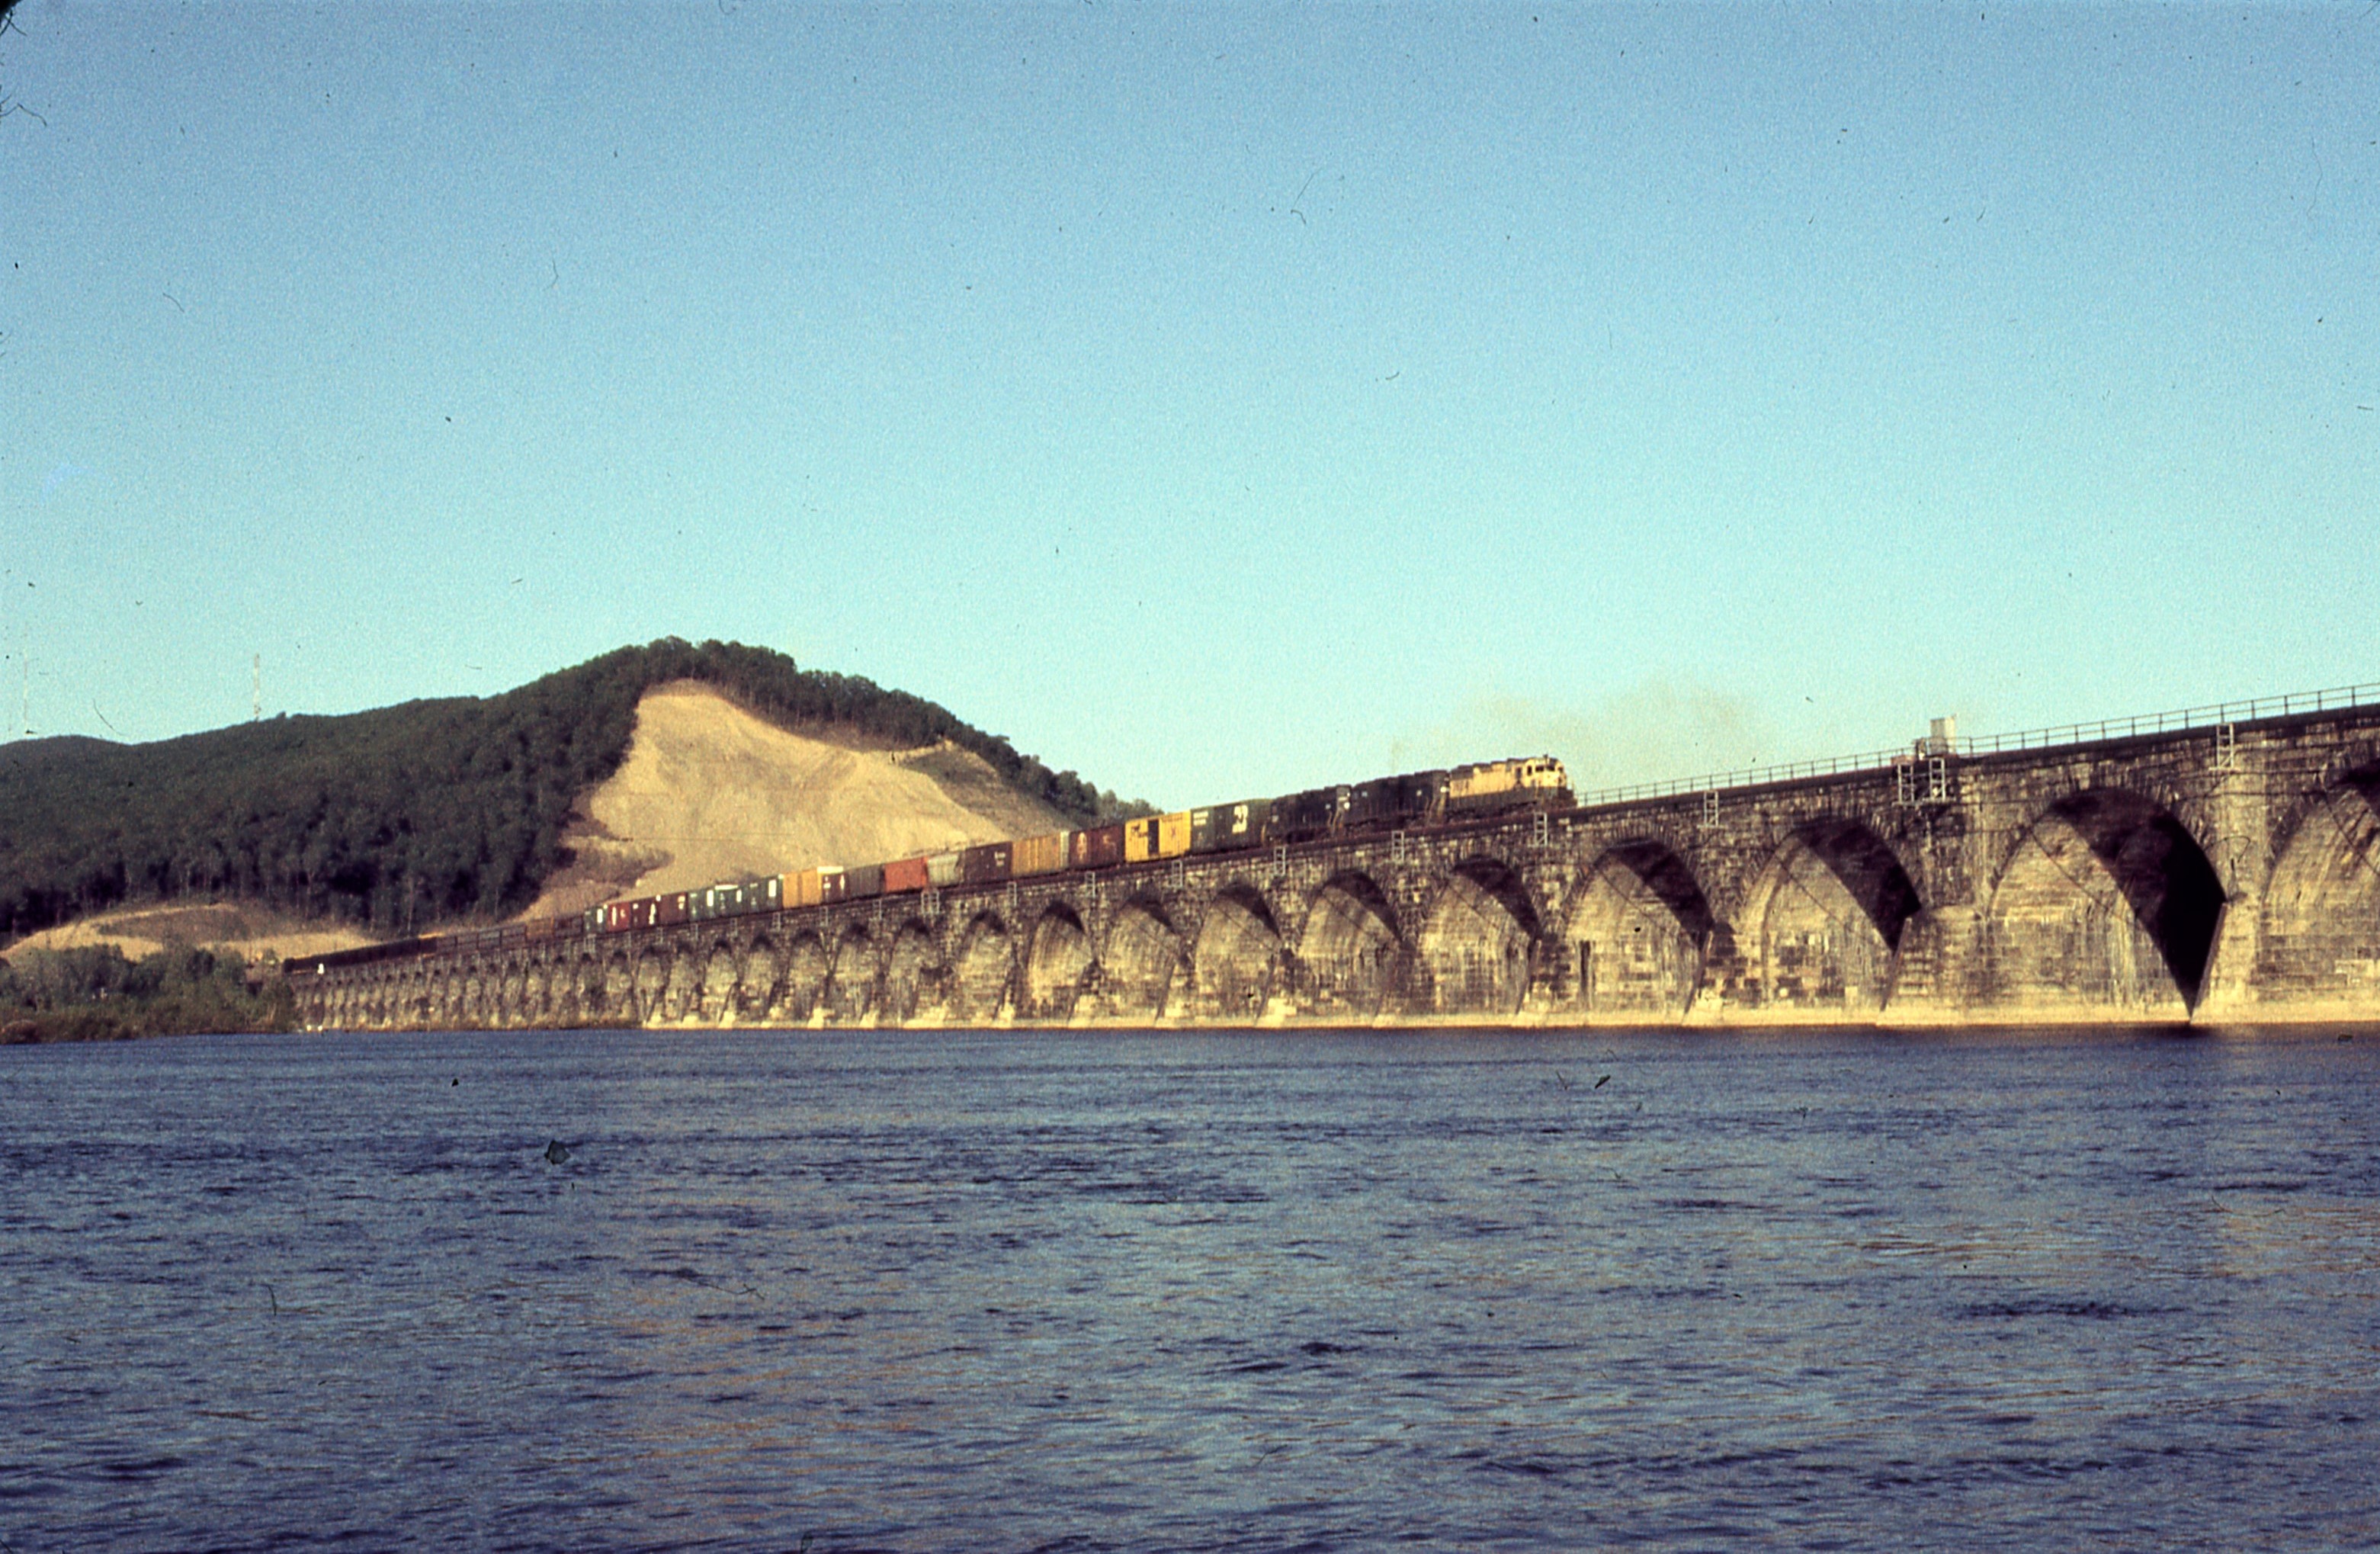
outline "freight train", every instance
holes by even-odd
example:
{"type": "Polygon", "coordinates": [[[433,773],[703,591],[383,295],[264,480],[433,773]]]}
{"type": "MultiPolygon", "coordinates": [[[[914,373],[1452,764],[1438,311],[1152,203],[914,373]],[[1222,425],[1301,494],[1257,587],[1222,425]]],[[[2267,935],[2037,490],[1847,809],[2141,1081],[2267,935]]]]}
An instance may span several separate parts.
{"type": "Polygon", "coordinates": [[[1572,799],[1561,762],[1546,756],[1464,765],[1139,819],[1097,827],[978,845],[879,864],[829,866],[602,904],[577,918],[542,918],[482,929],[464,929],[284,963],[287,976],[393,959],[500,948],[569,933],[605,934],[771,911],[907,894],[951,886],[969,886],[1342,837],[1456,824],[1521,809],[1566,808],[1572,799]]]}

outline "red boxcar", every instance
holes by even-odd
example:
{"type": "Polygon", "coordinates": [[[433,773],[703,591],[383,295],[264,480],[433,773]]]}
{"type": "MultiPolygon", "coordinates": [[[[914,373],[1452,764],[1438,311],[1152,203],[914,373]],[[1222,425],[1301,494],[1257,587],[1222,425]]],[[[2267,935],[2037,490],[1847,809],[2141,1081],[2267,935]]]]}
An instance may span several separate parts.
{"type": "Polygon", "coordinates": [[[924,891],[929,882],[928,861],[924,856],[885,863],[883,867],[883,894],[892,894],[924,891]]]}
{"type": "Polygon", "coordinates": [[[1102,868],[1121,865],[1124,855],[1124,828],[1122,823],[1074,832],[1070,836],[1067,867],[1073,869],[1102,868]]]}
{"type": "Polygon", "coordinates": [[[656,927],[687,922],[690,918],[688,892],[674,892],[654,898],[653,922],[656,927]]]}

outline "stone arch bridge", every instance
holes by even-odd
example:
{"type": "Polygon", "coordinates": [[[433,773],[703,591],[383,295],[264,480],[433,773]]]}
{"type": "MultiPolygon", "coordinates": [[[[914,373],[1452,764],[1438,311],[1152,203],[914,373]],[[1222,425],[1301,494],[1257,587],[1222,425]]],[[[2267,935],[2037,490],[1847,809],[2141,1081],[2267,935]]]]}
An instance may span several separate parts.
{"type": "Polygon", "coordinates": [[[1366,836],[614,934],[566,936],[296,975],[293,982],[309,1026],[362,1029],[584,1026],[1217,1025],[1964,1023],[2380,1018],[2380,706],[2096,726],[2053,744],[1868,759],[1728,786],[1660,791],[1425,833],[1366,836]]]}

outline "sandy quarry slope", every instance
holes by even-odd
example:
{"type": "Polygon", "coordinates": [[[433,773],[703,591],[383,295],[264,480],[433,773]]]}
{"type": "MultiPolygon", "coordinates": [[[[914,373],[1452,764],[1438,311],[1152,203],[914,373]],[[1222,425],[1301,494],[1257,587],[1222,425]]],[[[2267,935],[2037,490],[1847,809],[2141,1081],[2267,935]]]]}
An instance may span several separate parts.
{"type": "MultiPolygon", "coordinates": [[[[703,684],[680,682],[655,687],[640,698],[630,750],[619,771],[583,800],[566,836],[577,861],[553,878],[526,916],[570,916],[601,901],[831,863],[859,864],[1062,829],[1064,818],[1004,785],[981,759],[949,745],[913,750],[868,748],[867,735],[827,729],[796,735],[760,721],[703,684]]],[[[42,931],[9,946],[7,953],[115,942],[133,961],[169,946],[228,949],[253,962],[322,953],[372,942],[372,937],[341,925],[285,917],[258,904],[230,902],[136,905],[42,931]]]]}
{"type": "Polygon", "coordinates": [[[166,948],[200,948],[236,953],[250,963],[268,962],[357,947],[371,941],[369,936],[347,927],[290,918],[257,904],[239,903],[180,903],[138,906],[102,914],[30,935],[7,948],[5,959],[29,951],[67,949],[113,943],[130,960],[138,961],[166,948]]]}
{"type": "Polygon", "coordinates": [[[616,896],[653,893],[817,865],[878,862],[959,845],[1048,832],[1067,824],[1059,814],[1005,786],[980,758],[949,746],[905,751],[867,748],[865,736],[825,730],[791,734],[750,715],[707,685],[681,682],[654,687],[641,698],[629,753],[618,772],[581,802],[579,820],[565,833],[578,861],[550,882],[528,916],[569,915],[616,896]]]}

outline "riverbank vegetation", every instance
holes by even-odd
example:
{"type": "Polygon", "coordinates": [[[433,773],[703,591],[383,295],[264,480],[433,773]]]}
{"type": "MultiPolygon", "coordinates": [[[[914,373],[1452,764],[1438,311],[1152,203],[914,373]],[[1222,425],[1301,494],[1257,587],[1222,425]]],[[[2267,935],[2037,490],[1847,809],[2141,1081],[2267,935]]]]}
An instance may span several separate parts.
{"type": "Polygon", "coordinates": [[[570,856],[563,833],[582,796],[618,769],[629,747],[639,699],[650,687],[678,681],[705,682],[761,719],[792,730],[827,728],[893,749],[948,744],[979,756],[1003,782],[1079,822],[1119,811],[1115,796],[967,724],[936,703],[856,677],[800,669],[785,655],[737,644],[669,639],[617,650],[495,697],[425,700],[339,717],[288,716],[138,747],[73,736],[0,746],[0,943],[124,903],[210,897],[252,900],[300,917],[345,921],[374,933],[420,932],[455,919],[493,919],[520,911],[570,856]]]}
{"type": "Polygon", "coordinates": [[[118,1039],[165,1035],[284,1031],[295,1028],[294,1003],[287,987],[276,974],[252,984],[240,959],[202,950],[164,950],[133,963],[113,945],[59,951],[27,951],[0,965],[0,1040],[13,1043],[118,1039]]]}

